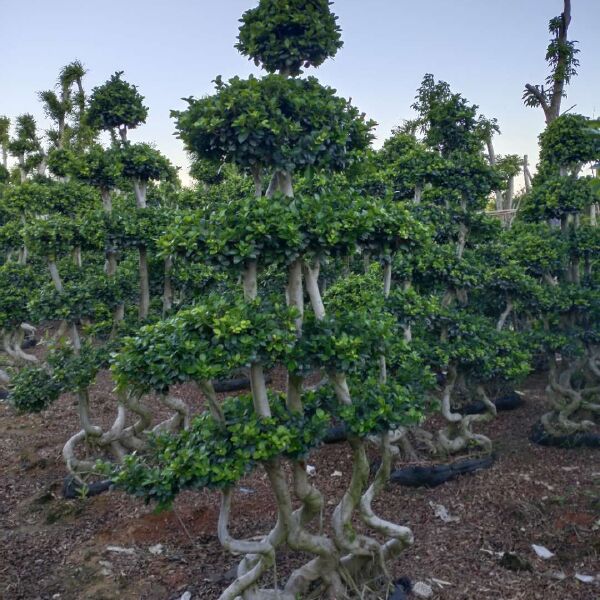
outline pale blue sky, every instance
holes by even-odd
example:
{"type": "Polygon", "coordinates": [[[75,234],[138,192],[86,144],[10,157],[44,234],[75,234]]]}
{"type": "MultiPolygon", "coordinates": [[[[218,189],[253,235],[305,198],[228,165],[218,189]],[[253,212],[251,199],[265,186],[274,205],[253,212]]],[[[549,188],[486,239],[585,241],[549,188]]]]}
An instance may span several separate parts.
{"type": "MultiPolygon", "coordinates": [[[[410,106],[424,73],[430,72],[479,105],[485,116],[497,118],[503,134],[496,141],[497,153],[529,154],[534,163],[537,157],[537,136],[545,125],[541,109],[526,109],[520,99],[525,82],[538,83],[546,77],[545,50],[548,41],[547,22],[562,11],[562,0],[338,0],[333,4],[343,31],[344,48],[314,74],[348,98],[380,124],[377,133],[382,141],[393,127],[412,115],[410,106]]],[[[185,166],[186,160],[181,143],[175,137],[169,109],[184,107],[181,97],[211,93],[214,76],[244,75],[258,71],[234,49],[240,13],[256,5],[256,0],[77,0],[0,0],[0,38],[2,45],[0,113],[13,117],[27,111],[44,120],[35,92],[52,87],[61,66],[78,57],[89,70],[85,84],[88,90],[106,80],[115,70],[123,70],[127,80],[138,85],[150,109],[148,122],[131,136],[137,141],[153,141],[176,165],[185,166]]],[[[581,67],[562,109],[578,104],[574,111],[596,116],[600,115],[600,0],[573,0],[572,39],[579,40],[581,67]]]]}

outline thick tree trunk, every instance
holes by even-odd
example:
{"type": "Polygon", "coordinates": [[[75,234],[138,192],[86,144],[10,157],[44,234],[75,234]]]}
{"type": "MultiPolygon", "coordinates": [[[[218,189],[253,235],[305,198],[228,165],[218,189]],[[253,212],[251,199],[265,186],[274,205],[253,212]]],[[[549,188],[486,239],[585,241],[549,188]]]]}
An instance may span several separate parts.
{"type": "Polygon", "coordinates": [[[568,435],[579,432],[591,431],[595,426],[594,422],[583,418],[578,414],[584,406],[584,395],[573,386],[573,378],[581,374],[588,361],[588,356],[583,356],[567,363],[564,357],[559,366],[555,356],[551,356],[550,363],[549,383],[546,390],[552,406],[553,410],[543,415],[541,421],[546,431],[553,435],[568,435]]]}
{"type": "Polygon", "coordinates": [[[110,190],[107,188],[101,188],[101,194],[104,212],[105,211],[109,216],[112,212],[112,199],[110,190]]]}
{"type": "Polygon", "coordinates": [[[531,190],[532,181],[531,174],[529,167],[528,156],[524,154],[523,165],[523,169],[525,189],[526,193],[529,193],[531,190]]]}
{"type": "Polygon", "coordinates": [[[73,262],[77,267],[81,268],[82,266],[82,259],[81,248],[82,247],[78,246],[72,250],[72,256],[73,262]]]}
{"type": "Polygon", "coordinates": [[[147,182],[140,180],[135,180],[133,182],[137,208],[142,209],[147,207],[146,199],[147,187],[147,182]]]}
{"type": "MultiPolygon", "coordinates": [[[[271,411],[268,398],[263,366],[257,362],[252,362],[250,368],[250,376],[251,388],[255,412],[261,417],[267,418],[271,416],[271,411]]],[[[251,301],[257,298],[257,275],[258,269],[256,260],[252,260],[247,262],[246,266],[242,275],[244,296],[247,301],[251,301]]]]}
{"type": "Polygon", "coordinates": [[[61,293],[63,292],[63,285],[56,263],[54,259],[49,259],[48,264],[49,269],[52,280],[55,287],[58,292],[61,293]]]}
{"type": "Polygon", "coordinates": [[[422,193],[423,189],[421,184],[417,184],[415,187],[414,195],[413,200],[415,204],[420,204],[422,197],[422,193]]]}
{"type": "Polygon", "coordinates": [[[145,246],[139,246],[139,270],[140,288],[139,311],[139,319],[143,320],[147,318],[149,313],[150,299],[149,275],[147,249],[145,246]]]}
{"type": "Polygon", "coordinates": [[[173,293],[171,276],[170,274],[172,269],[173,263],[173,259],[170,255],[164,259],[164,277],[163,300],[163,315],[170,311],[172,307],[173,301],[173,293]]]}
{"type": "Polygon", "coordinates": [[[508,180],[507,185],[507,189],[504,196],[504,203],[503,208],[506,210],[510,210],[513,208],[514,188],[514,177],[510,176],[508,180]]]}

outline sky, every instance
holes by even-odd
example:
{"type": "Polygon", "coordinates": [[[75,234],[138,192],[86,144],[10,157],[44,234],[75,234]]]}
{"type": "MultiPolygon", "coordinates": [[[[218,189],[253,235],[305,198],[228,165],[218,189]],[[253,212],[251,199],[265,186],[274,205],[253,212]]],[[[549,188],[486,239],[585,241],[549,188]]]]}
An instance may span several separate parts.
{"type": "MultiPolygon", "coordinates": [[[[380,145],[395,126],[414,116],[410,107],[424,74],[430,73],[479,106],[484,116],[497,118],[502,134],[494,141],[497,154],[528,154],[532,165],[538,160],[537,137],[544,127],[543,110],[524,107],[521,98],[525,83],[542,83],[548,73],[544,58],[548,39],[548,20],[562,11],[563,0],[336,0],[332,8],[338,16],[345,47],[312,74],[347,98],[378,123],[376,146],[380,145]]],[[[152,142],[185,172],[188,163],[183,145],[175,136],[169,110],[185,108],[182,97],[210,95],[215,76],[246,76],[259,70],[234,49],[241,13],[257,5],[257,0],[31,0],[0,0],[0,37],[3,53],[0,69],[0,113],[13,118],[26,111],[36,116],[43,128],[47,126],[36,92],[53,87],[61,67],[77,58],[89,69],[84,82],[87,91],[104,82],[114,71],[124,71],[124,78],[138,86],[150,110],[147,123],[131,133],[131,140],[152,142]]],[[[600,116],[600,0],[573,0],[570,39],[579,40],[581,66],[562,107],[589,116],[600,116]]]]}

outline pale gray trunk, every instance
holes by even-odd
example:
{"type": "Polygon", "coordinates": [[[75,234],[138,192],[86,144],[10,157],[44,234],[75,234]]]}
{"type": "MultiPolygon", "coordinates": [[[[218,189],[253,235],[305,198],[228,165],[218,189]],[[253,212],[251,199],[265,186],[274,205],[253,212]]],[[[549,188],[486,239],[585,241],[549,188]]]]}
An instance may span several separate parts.
{"type": "Polygon", "coordinates": [[[164,261],[164,279],[163,302],[163,314],[165,314],[171,310],[173,302],[173,295],[172,282],[170,274],[172,269],[173,264],[173,260],[172,256],[167,256],[164,261]]]}
{"type": "Polygon", "coordinates": [[[506,302],[505,310],[503,312],[500,316],[496,327],[497,331],[502,331],[507,320],[513,309],[513,303],[509,297],[506,302]]]}
{"type": "Polygon", "coordinates": [[[101,194],[103,206],[104,211],[108,214],[111,214],[112,210],[112,200],[110,190],[106,188],[101,188],[101,194]]]}
{"type": "MultiPolygon", "coordinates": [[[[271,417],[271,412],[268,397],[263,367],[259,362],[252,362],[250,368],[250,380],[255,412],[261,417],[271,417]]],[[[244,296],[247,301],[252,301],[256,299],[257,295],[257,273],[258,269],[256,260],[252,260],[247,262],[246,266],[242,275],[244,296]]]]}
{"type": "Polygon", "coordinates": [[[139,267],[140,289],[139,320],[143,320],[147,318],[149,313],[150,299],[149,274],[148,265],[147,247],[143,246],[139,246],[139,267]]]}
{"type": "Polygon", "coordinates": [[[52,258],[48,263],[50,274],[54,285],[56,289],[59,293],[63,293],[63,286],[61,278],[55,261],[52,258]]]}
{"type": "Polygon", "coordinates": [[[589,212],[590,224],[593,226],[597,226],[597,216],[598,208],[596,204],[592,203],[589,207],[589,212]]]}
{"type": "Polygon", "coordinates": [[[513,208],[514,188],[514,177],[510,176],[508,180],[507,187],[504,198],[504,209],[509,210],[513,208]]]}
{"type": "MultiPolygon", "coordinates": [[[[288,305],[297,309],[299,314],[296,320],[296,331],[299,338],[302,334],[302,330],[304,307],[304,303],[302,283],[302,268],[301,261],[298,259],[290,265],[288,272],[288,283],[286,293],[288,305]]],[[[288,409],[297,412],[302,412],[302,393],[303,379],[301,376],[288,373],[287,390],[287,403],[288,409]]]]}
{"type": "Polygon", "coordinates": [[[72,250],[72,256],[73,262],[77,267],[81,268],[82,266],[82,259],[81,248],[82,247],[78,246],[72,250]]]}
{"type": "Polygon", "coordinates": [[[415,187],[414,195],[414,199],[413,199],[415,204],[420,204],[422,197],[422,192],[423,190],[421,184],[417,184],[415,187]]]}
{"type": "Polygon", "coordinates": [[[137,208],[142,209],[147,207],[146,199],[147,187],[147,181],[138,180],[134,180],[133,182],[137,208]]]}
{"type": "Polygon", "coordinates": [[[524,154],[523,165],[523,169],[525,189],[526,193],[528,193],[531,191],[532,181],[531,173],[529,169],[528,156],[524,154]]]}
{"type": "MultiPolygon", "coordinates": [[[[106,251],[106,257],[105,272],[108,277],[113,277],[116,275],[117,267],[117,253],[115,248],[109,247],[106,251]]],[[[112,200],[111,191],[107,188],[101,188],[101,193],[103,208],[106,214],[112,214],[112,200]]],[[[113,316],[113,326],[111,334],[113,338],[116,334],[117,325],[124,319],[124,304],[120,304],[114,309],[113,316]]]]}
{"type": "Polygon", "coordinates": [[[36,170],[38,175],[42,177],[44,177],[46,172],[47,164],[47,160],[45,156],[37,166],[36,170]]]}
{"type": "Polygon", "coordinates": [[[19,265],[27,265],[28,255],[27,247],[25,246],[24,246],[19,249],[18,255],[18,259],[17,261],[19,265]]]}

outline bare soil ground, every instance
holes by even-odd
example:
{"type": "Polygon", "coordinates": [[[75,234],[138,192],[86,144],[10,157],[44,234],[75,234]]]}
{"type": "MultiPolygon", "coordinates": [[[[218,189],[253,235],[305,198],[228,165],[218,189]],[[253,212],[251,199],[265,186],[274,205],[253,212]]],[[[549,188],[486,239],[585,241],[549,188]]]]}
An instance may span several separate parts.
{"type": "MultiPolygon", "coordinates": [[[[437,598],[451,600],[597,600],[600,596],[599,584],[578,582],[574,574],[600,575],[600,451],[542,448],[527,441],[530,428],[546,408],[541,377],[533,377],[520,388],[526,393],[527,405],[515,411],[502,414],[484,430],[493,440],[499,457],[493,467],[431,489],[407,489],[391,484],[375,505],[381,515],[412,527],[416,544],[390,566],[395,575],[431,583],[437,598]],[[515,571],[503,567],[498,554],[513,551],[528,562],[529,570],[515,571]],[[435,516],[432,504],[442,504],[457,521],[446,523],[435,516]],[[544,545],[556,555],[547,561],[537,557],[530,544],[544,545]]],[[[66,395],[40,415],[16,415],[10,407],[0,402],[0,599],[108,599],[172,600],[190,590],[194,599],[213,600],[230,580],[236,559],[221,550],[216,534],[218,495],[211,492],[182,494],[173,511],[157,514],[139,500],[114,491],[88,499],[64,500],[61,493],[65,471],[61,456],[62,443],[78,428],[74,399],[66,395]],[[124,552],[109,550],[109,546],[119,546],[124,552]]],[[[274,523],[274,504],[265,477],[258,470],[244,480],[234,500],[234,536],[251,537],[268,531],[274,523]]],[[[331,497],[340,498],[349,475],[350,455],[345,443],[317,449],[308,461],[316,467],[315,483],[331,497]]],[[[108,378],[103,376],[92,397],[96,419],[109,423],[114,405],[108,378]]],[[[278,563],[279,573],[284,575],[300,558],[287,552],[278,563]]],[[[186,386],[179,393],[198,408],[202,401],[197,392],[186,386]]]]}

